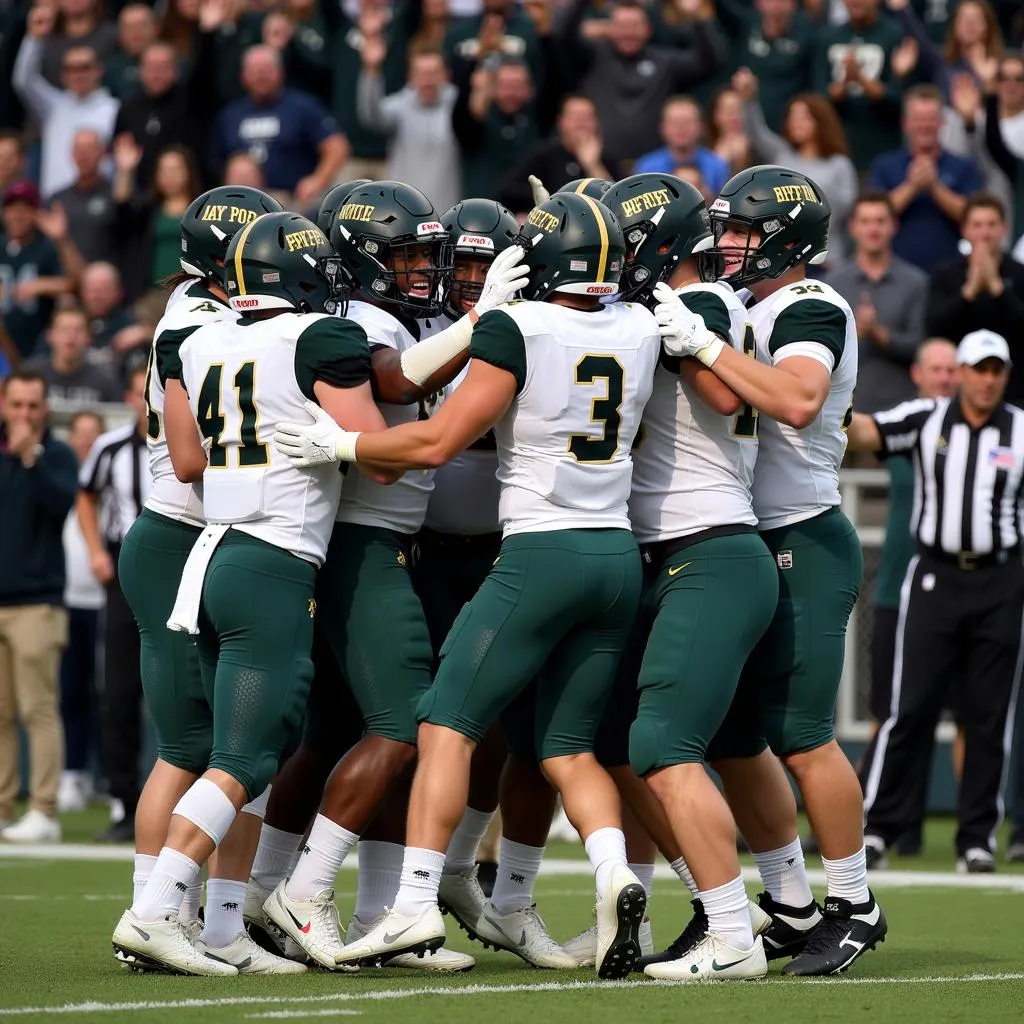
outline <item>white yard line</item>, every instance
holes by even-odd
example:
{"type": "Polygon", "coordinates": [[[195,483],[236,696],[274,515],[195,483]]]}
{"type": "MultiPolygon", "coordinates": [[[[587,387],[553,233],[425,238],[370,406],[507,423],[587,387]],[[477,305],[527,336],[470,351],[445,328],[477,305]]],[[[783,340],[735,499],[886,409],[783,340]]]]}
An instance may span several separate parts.
{"type": "MultiPolygon", "coordinates": [[[[872,871],[869,876],[873,888],[939,888],[995,889],[1014,892],[1024,892],[1024,874],[992,874],[972,875],[944,872],[902,870],[898,871],[872,871]]],[[[84,844],[9,845],[0,843],[0,861],[7,857],[42,861],[106,861],[129,862],[134,858],[131,847],[84,844]]],[[[587,861],[562,858],[548,858],[542,863],[540,877],[583,877],[591,875],[592,869],[587,861]]],[[[654,878],[662,880],[676,880],[676,874],[665,864],[658,864],[654,878]]],[[[807,872],[810,882],[815,885],[826,884],[823,870],[812,869],[807,872]]],[[[760,876],[754,867],[743,868],[744,881],[757,882],[760,876]]],[[[358,856],[348,859],[342,867],[343,872],[357,869],[358,856]]],[[[0,875],[4,867],[0,863],[0,875]]]]}
{"type": "MultiPolygon", "coordinates": [[[[635,981],[602,982],[596,981],[554,982],[512,985],[467,985],[455,987],[424,987],[304,996],[248,996],[213,999],[195,999],[109,1003],[95,1002],[46,1006],[0,1008],[0,1017],[10,1017],[43,1015],[82,1015],[134,1011],[179,1009],[184,1010],[245,1006],[292,1005],[324,1003],[379,1002],[434,996],[448,998],[538,992],[599,992],[606,989],[652,987],[682,987],[689,983],[655,982],[639,979],[635,981]]],[[[923,977],[842,977],[831,979],[805,979],[782,982],[789,985],[804,984],[841,986],[850,985],[888,985],[988,983],[1010,981],[1024,981],[1024,973],[996,973],[923,977]]]]}

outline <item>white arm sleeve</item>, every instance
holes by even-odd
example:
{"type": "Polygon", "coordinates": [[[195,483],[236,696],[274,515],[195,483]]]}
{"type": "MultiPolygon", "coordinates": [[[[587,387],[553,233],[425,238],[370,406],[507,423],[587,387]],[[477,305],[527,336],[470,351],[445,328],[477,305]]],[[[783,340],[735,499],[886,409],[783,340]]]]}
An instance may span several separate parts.
{"type": "Polygon", "coordinates": [[[458,356],[468,349],[471,341],[473,324],[468,313],[443,331],[408,348],[401,355],[401,367],[403,375],[415,385],[422,386],[426,380],[452,359],[458,356]]]}

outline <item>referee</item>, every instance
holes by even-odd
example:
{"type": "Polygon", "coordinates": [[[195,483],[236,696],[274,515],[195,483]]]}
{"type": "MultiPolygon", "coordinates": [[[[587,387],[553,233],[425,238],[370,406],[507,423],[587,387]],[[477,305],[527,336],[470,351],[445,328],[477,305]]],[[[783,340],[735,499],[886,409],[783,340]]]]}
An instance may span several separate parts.
{"type": "Polygon", "coordinates": [[[953,398],[919,399],[870,416],[855,415],[848,434],[851,449],[912,455],[915,480],[913,530],[918,544],[901,589],[890,715],[880,730],[865,786],[865,840],[870,865],[879,866],[887,846],[923,813],[936,724],[951,680],[968,689],[958,699],[965,736],[965,758],[958,803],[957,869],[973,873],[994,871],[994,836],[1001,817],[1000,789],[1008,747],[1007,713],[1018,682],[1024,607],[1024,565],[1021,558],[1020,505],[1024,455],[1024,411],[1003,401],[1011,364],[1007,341],[989,330],[968,333],[958,345],[959,389],[953,398]]]}
{"type": "Polygon", "coordinates": [[[146,369],[143,365],[132,372],[124,399],[136,414],[134,422],[99,436],[79,473],[80,488],[76,506],[83,535],[89,550],[92,572],[107,591],[104,621],[104,696],[102,712],[103,753],[111,797],[123,804],[123,814],[114,818],[109,829],[97,836],[98,841],[125,842],[134,839],[134,817],[139,798],[138,766],[141,743],[140,718],[141,705],[140,644],[136,623],[115,575],[122,540],[144,505],[151,483],[147,445],[146,369]]]}

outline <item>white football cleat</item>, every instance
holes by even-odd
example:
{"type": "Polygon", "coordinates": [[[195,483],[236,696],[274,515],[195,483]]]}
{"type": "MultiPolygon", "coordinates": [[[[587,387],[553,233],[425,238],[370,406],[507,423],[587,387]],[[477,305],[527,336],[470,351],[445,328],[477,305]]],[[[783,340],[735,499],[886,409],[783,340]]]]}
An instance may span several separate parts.
{"type": "Polygon", "coordinates": [[[537,911],[535,904],[508,914],[499,914],[489,901],[475,927],[477,939],[484,945],[513,953],[531,965],[542,968],[559,969],[575,969],[578,965],[577,960],[560,946],[550,935],[543,920],[537,911]]]}
{"type": "MultiPolygon", "coordinates": [[[[401,954],[387,961],[383,966],[441,973],[459,973],[468,971],[476,967],[476,961],[471,955],[448,949],[442,946],[438,949],[420,954],[414,953],[401,954]]],[[[384,917],[378,918],[369,925],[364,924],[359,918],[353,915],[348,924],[346,931],[348,943],[352,944],[370,932],[384,917]]]]}
{"type": "Polygon", "coordinates": [[[344,947],[339,915],[334,899],[334,889],[323,890],[312,899],[295,900],[286,895],[286,880],[282,880],[264,903],[264,910],[269,919],[298,944],[309,957],[328,970],[336,970],[336,957],[344,947]]]}
{"type": "Polygon", "coordinates": [[[750,916],[753,935],[756,937],[763,935],[772,926],[772,917],[767,913],[754,901],[748,899],[748,908],[750,916]]]}
{"type": "Polygon", "coordinates": [[[608,884],[598,894],[596,908],[597,942],[595,966],[600,979],[621,979],[627,977],[642,956],[638,932],[646,914],[646,894],[643,886],[625,864],[617,864],[612,870],[608,884]]]}
{"type": "MultiPolygon", "coordinates": [[[[562,947],[567,954],[575,959],[577,967],[591,967],[595,966],[597,947],[597,928],[596,924],[567,942],[562,947]]],[[[645,916],[639,930],[639,938],[642,956],[648,956],[654,953],[654,947],[652,929],[650,918],[645,916]]]]}
{"type": "Polygon", "coordinates": [[[456,922],[472,939],[476,938],[475,930],[476,924],[488,903],[488,899],[481,888],[478,879],[478,864],[469,869],[461,872],[442,873],[438,894],[438,903],[443,913],[449,913],[456,922]]]}
{"type": "Polygon", "coordinates": [[[371,931],[356,941],[346,945],[337,957],[337,964],[357,964],[361,966],[382,966],[398,954],[428,952],[442,947],[445,937],[445,925],[438,906],[434,903],[415,916],[408,917],[390,910],[377,921],[371,931]]]}
{"type": "Polygon", "coordinates": [[[248,975],[266,975],[299,974],[308,972],[306,965],[270,953],[257,944],[244,930],[237,935],[231,943],[223,947],[212,947],[201,939],[196,944],[197,949],[214,959],[234,966],[239,974],[248,975]]]}
{"type": "Polygon", "coordinates": [[[31,844],[40,843],[61,842],[61,826],[59,820],[50,817],[35,809],[29,809],[18,822],[5,828],[0,834],[0,838],[6,842],[31,844]]]}
{"type": "Polygon", "coordinates": [[[646,965],[643,974],[654,979],[693,982],[709,982],[733,980],[750,980],[764,978],[768,972],[767,962],[761,937],[757,935],[750,950],[740,950],[728,944],[720,935],[711,932],[682,957],[676,960],[646,965]]]}
{"type": "Polygon", "coordinates": [[[129,909],[124,912],[113,933],[112,942],[116,958],[136,970],[152,970],[189,975],[221,977],[235,976],[239,973],[234,966],[211,957],[194,945],[175,914],[155,922],[142,921],[129,909]]]}
{"type": "Polygon", "coordinates": [[[276,925],[265,912],[264,905],[273,890],[266,889],[251,877],[247,884],[243,908],[243,920],[251,933],[255,931],[265,936],[267,941],[274,946],[278,954],[296,962],[304,963],[308,958],[304,949],[276,925]]]}

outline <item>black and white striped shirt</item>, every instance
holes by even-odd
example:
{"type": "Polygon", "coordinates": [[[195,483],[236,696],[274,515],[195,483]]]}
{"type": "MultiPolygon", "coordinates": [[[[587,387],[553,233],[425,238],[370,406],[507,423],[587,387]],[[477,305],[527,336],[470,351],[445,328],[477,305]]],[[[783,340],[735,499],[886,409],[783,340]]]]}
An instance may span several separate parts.
{"type": "Polygon", "coordinates": [[[80,471],[79,484],[83,490],[98,496],[100,504],[100,523],[107,546],[120,544],[132,524],[141,512],[151,487],[149,460],[145,436],[139,434],[138,425],[134,422],[103,434],[97,439],[80,471]]]}
{"type": "Polygon", "coordinates": [[[1022,538],[1021,492],[1024,475],[1024,410],[1003,402],[982,427],[974,429],[964,420],[959,399],[917,399],[873,415],[887,454],[911,453],[916,477],[911,529],[922,547],[954,555],[965,553],[981,555],[1017,548],[1022,538]]]}

